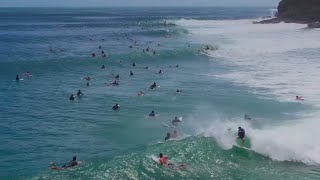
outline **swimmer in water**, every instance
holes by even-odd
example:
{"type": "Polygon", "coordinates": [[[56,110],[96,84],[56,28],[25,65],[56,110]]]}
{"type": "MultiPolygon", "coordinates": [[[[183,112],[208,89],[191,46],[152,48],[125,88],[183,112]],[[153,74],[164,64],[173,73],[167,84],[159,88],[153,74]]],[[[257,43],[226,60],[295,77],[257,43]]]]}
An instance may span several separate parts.
{"type": "Polygon", "coordinates": [[[138,95],[139,96],[143,96],[144,94],[141,90],[138,95]]]}
{"type": "Polygon", "coordinates": [[[51,165],[51,169],[54,170],[63,170],[68,168],[77,166],[79,164],[77,160],[77,157],[75,156],[72,157],[74,158],[70,161],[68,165],[64,165],[60,168],[54,163],[53,162],[49,163],[51,165]]]}
{"type": "Polygon", "coordinates": [[[80,89],[79,91],[78,89],[77,96],[83,96],[83,94],[80,89]]]}
{"type": "Polygon", "coordinates": [[[19,75],[16,75],[16,79],[15,77],[16,81],[20,81],[19,75]]]}
{"type": "Polygon", "coordinates": [[[114,110],[120,110],[120,105],[119,104],[115,104],[112,108],[114,110]]]}
{"type": "Polygon", "coordinates": [[[168,131],[166,138],[165,136],[165,141],[169,140],[171,137],[171,135],[168,131]]]}
{"type": "Polygon", "coordinates": [[[175,165],[171,163],[169,163],[169,159],[168,156],[166,156],[161,153],[159,155],[159,163],[162,165],[167,166],[173,169],[178,170],[182,169],[186,167],[186,164],[182,164],[178,166],[175,165]]]}
{"type": "Polygon", "coordinates": [[[75,100],[75,96],[72,94],[71,93],[69,100],[74,101],[75,100]]]}
{"type": "Polygon", "coordinates": [[[177,89],[176,92],[177,93],[182,93],[182,90],[177,89]]]}
{"type": "Polygon", "coordinates": [[[153,109],[152,111],[149,115],[149,117],[155,117],[156,115],[153,109]]]}
{"type": "Polygon", "coordinates": [[[173,121],[172,119],[172,125],[174,126],[178,126],[178,123],[183,122],[179,119],[177,118],[179,117],[175,117],[173,121]]]}
{"type": "Polygon", "coordinates": [[[150,87],[150,89],[155,89],[157,86],[158,85],[154,82],[150,87]]]}
{"type": "Polygon", "coordinates": [[[132,71],[130,71],[130,76],[133,76],[134,75],[132,71]]]}

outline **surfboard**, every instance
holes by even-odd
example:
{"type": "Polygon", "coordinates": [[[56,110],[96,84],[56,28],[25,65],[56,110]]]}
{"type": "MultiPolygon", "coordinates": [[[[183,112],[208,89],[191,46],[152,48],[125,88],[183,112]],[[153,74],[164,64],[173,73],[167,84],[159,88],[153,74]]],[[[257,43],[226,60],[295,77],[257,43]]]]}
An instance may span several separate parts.
{"type": "Polygon", "coordinates": [[[165,127],[171,128],[175,128],[175,126],[166,124],[167,123],[162,122],[162,125],[165,127]]]}

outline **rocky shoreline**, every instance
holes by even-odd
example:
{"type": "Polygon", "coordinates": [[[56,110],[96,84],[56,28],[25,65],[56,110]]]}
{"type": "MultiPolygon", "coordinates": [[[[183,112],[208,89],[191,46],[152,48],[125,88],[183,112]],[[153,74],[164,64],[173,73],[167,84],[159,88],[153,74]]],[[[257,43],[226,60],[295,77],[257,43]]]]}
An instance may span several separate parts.
{"type": "Polygon", "coordinates": [[[252,22],[255,24],[264,24],[285,22],[286,23],[292,23],[307,24],[309,29],[310,28],[320,28],[320,0],[282,0],[279,4],[277,9],[278,11],[275,18],[274,18],[263,20],[259,22],[252,22]]]}

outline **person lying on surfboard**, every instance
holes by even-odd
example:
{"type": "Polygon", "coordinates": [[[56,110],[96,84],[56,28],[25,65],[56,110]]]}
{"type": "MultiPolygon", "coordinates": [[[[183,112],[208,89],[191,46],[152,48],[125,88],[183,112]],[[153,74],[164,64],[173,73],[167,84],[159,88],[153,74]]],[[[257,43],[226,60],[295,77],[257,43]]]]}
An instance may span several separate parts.
{"type": "Polygon", "coordinates": [[[242,147],[244,145],[245,131],[244,129],[239,126],[238,129],[238,135],[237,139],[242,139],[242,147]]]}
{"type": "Polygon", "coordinates": [[[159,163],[162,165],[167,166],[173,169],[182,169],[186,167],[186,164],[182,164],[178,166],[175,165],[171,163],[169,163],[169,159],[168,156],[166,156],[161,153],[159,155],[159,163]]]}
{"type": "Polygon", "coordinates": [[[301,96],[296,96],[296,100],[304,101],[303,100],[305,99],[301,96]]]}
{"type": "Polygon", "coordinates": [[[76,156],[73,156],[73,158],[69,163],[68,165],[64,165],[60,168],[54,163],[53,162],[49,163],[51,165],[51,169],[54,170],[63,170],[68,168],[77,166],[79,164],[77,160],[75,159],[77,159],[76,156]]]}

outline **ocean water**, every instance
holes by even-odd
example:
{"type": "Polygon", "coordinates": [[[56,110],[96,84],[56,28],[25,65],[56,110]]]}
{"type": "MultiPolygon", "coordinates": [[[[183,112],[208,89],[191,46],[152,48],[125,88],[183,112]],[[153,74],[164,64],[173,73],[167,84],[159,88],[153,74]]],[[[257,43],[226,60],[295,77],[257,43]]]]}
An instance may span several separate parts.
{"type": "Polygon", "coordinates": [[[305,29],[306,25],[296,24],[251,24],[256,20],[273,15],[273,7],[249,8],[220,8],[213,8],[13,8],[0,8],[0,18],[0,179],[30,179],[34,180],[59,179],[231,179],[320,179],[320,144],[317,139],[320,135],[319,127],[320,107],[319,81],[320,31],[316,29],[305,29]],[[174,164],[187,163],[186,169],[176,170],[160,166],[155,160],[159,153],[167,154],[174,164]],[[69,162],[74,154],[82,164],[75,168],[62,171],[52,171],[48,162],[55,162],[60,166],[69,162]],[[236,146],[235,134],[238,126],[244,127],[250,146],[246,149],[236,146]],[[176,129],[164,127],[162,123],[169,124],[176,115],[184,120],[176,129]],[[181,136],[177,140],[164,142],[165,133],[175,131],[181,136]],[[76,93],[80,88],[85,95],[71,103],[69,96],[76,93]],[[112,74],[120,74],[119,86],[105,85],[115,80],[112,74]],[[153,109],[160,115],[156,118],[146,117],[153,109]],[[91,76],[91,86],[87,87],[83,77],[91,76]],[[161,87],[154,90],[148,90],[153,81],[161,87]],[[111,109],[115,103],[120,103],[121,111],[115,111],[111,109]],[[304,96],[305,101],[295,101],[295,95],[304,96]],[[244,114],[250,115],[253,120],[244,120],[244,114]],[[136,96],[140,90],[146,93],[143,97],[136,96]],[[23,80],[16,82],[15,77],[18,73],[23,80]],[[31,77],[23,77],[26,71],[32,73],[31,77]],[[203,50],[206,44],[214,48],[203,50]],[[182,89],[182,93],[176,94],[175,89],[182,89]],[[108,57],[101,57],[102,49],[108,57]],[[148,47],[153,50],[147,52],[142,51],[148,47]],[[90,57],[94,51],[96,58],[90,57]],[[156,74],[161,69],[164,74],[156,74]],[[129,76],[131,70],[135,75],[129,76]]]}

